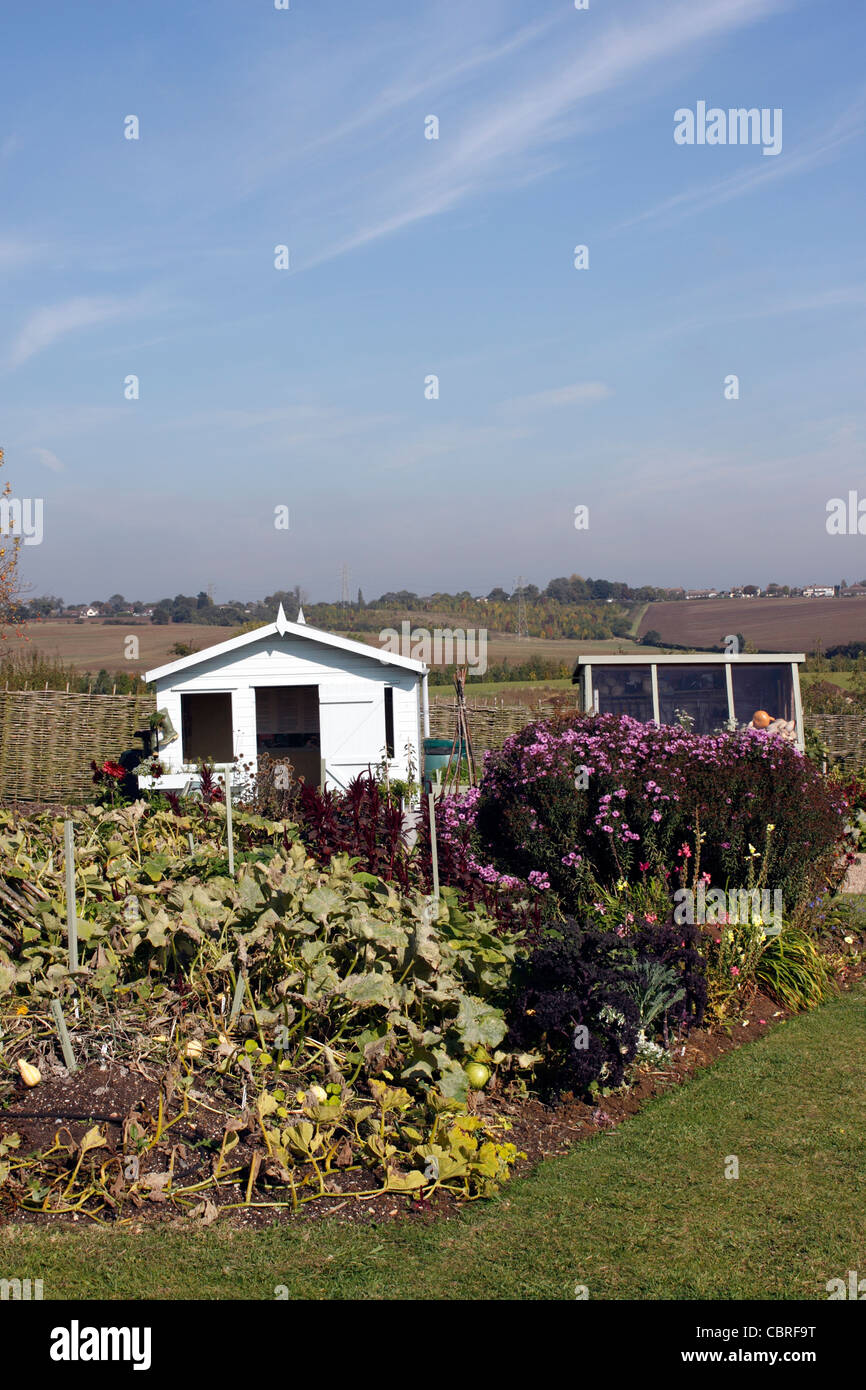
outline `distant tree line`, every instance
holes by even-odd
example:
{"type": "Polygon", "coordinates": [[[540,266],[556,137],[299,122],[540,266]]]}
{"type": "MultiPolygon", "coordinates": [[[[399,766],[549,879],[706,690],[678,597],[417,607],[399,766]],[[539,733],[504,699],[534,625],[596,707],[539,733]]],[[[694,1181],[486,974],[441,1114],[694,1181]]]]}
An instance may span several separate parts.
{"type": "Polygon", "coordinates": [[[411,591],[390,591],[368,602],[359,588],[356,600],[312,604],[300,585],[253,602],[234,599],[216,605],[204,589],[195,595],[179,594],[147,603],[114,593],[106,600],[94,600],[88,605],[66,605],[63,600],[50,594],[18,604],[19,620],[56,618],[91,606],[104,621],[122,623],[138,616],[156,624],[185,623],[234,627],[274,620],[281,603],[290,619],[295,619],[302,605],[310,625],[343,631],[372,632],[408,618],[418,621],[424,614],[463,619],[469,625],[516,633],[521,610],[525,616],[527,634],[533,637],[593,640],[628,636],[630,620],[627,610],[631,605],[673,597],[671,591],[645,586],[634,588],[622,582],[572,576],[552,579],[543,590],[532,583],[511,592],[497,586],[486,595],[474,595],[467,590],[419,595],[411,591]]]}

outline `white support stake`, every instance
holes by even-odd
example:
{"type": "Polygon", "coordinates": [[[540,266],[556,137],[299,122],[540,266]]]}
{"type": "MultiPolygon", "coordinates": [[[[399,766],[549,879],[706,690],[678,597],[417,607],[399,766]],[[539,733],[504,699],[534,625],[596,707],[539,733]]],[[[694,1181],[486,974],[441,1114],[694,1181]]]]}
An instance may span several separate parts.
{"type": "Polygon", "coordinates": [[[439,895],[439,883],[438,854],[435,817],[435,801],[434,794],[429,792],[428,800],[432,871],[433,879],[433,895],[438,901],[439,895]]]}
{"type": "Polygon", "coordinates": [[[230,876],[234,877],[234,859],[231,790],[231,766],[226,766],[224,775],[226,814],[226,823],[228,850],[229,872],[230,876]]]}
{"type": "Polygon", "coordinates": [[[72,819],[66,819],[64,826],[64,846],[68,944],[69,964],[70,971],[78,971],[78,946],[75,895],[75,873],[73,823],[72,819]]]}

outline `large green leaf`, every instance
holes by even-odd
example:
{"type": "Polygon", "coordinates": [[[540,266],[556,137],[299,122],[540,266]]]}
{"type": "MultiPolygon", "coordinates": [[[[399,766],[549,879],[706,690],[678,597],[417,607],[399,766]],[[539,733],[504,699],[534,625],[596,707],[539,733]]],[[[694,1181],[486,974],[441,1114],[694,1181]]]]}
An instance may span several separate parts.
{"type": "Polygon", "coordinates": [[[386,1006],[395,1001],[394,981],[391,976],[377,972],[370,972],[363,974],[352,974],[343,981],[342,992],[352,1003],[367,1005],[377,1004],[386,1006]]]}
{"type": "Polygon", "coordinates": [[[312,917],[324,923],[331,914],[337,914],[345,910],[344,901],[340,894],[325,886],[321,886],[316,888],[304,898],[302,903],[303,911],[312,917]]]}
{"type": "Polygon", "coordinates": [[[461,994],[457,1017],[453,1025],[460,1037],[462,1042],[467,1048],[479,1045],[496,1046],[503,1038],[507,1030],[505,1020],[501,1011],[474,997],[461,994]]]}

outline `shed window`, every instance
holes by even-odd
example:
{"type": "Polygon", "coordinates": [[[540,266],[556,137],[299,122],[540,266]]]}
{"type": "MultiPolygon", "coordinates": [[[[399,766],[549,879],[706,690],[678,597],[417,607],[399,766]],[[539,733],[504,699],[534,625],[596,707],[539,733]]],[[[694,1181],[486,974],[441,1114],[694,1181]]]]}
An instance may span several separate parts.
{"type": "Polygon", "coordinates": [[[384,694],[385,728],[385,745],[387,757],[391,760],[395,755],[394,724],[393,687],[385,687],[384,694]]]}
{"type": "Polygon", "coordinates": [[[185,763],[194,763],[201,759],[226,764],[233,760],[232,697],[230,692],[181,694],[183,758],[185,763]]]}

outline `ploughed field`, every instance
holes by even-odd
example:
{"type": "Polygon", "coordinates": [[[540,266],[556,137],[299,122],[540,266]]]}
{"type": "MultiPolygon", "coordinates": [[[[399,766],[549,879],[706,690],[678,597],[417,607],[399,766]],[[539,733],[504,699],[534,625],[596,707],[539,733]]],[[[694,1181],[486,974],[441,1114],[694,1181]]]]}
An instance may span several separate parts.
{"type": "MultiPolygon", "coordinates": [[[[26,654],[35,650],[50,658],[55,657],[75,670],[95,673],[102,669],[142,674],[148,670],[177,659],[171,648],[178,643],[189,644],[198,651],[228,640],[237,634],[239,628],[186,624],[155,625],[134,620],[119,625],[88,621],[83,623],[50,621],[27,623],[24,640],[8,633],[4,650],[26,654]],[[137,636],[139,656],[136,661],[125,656],[127,639],[131,634],[137,636]]],[[[571,663],[582,650],[613,653],[640,650],[629,638],[581,642],[569,639],[517,638],[513,635],[490,632],[487,644],[488,665],[506,660],[515,665],[535,656],[571,663]]],[[[447,626],[454,630],[479,627],[473,618],[435,616],[437,621],[430,620],[433,615],[415,615],[412,625],[430,629],[447,626]]],[[[379,627],[365,632],[347,631],[346,636],[378,646],[379,627]]]]}
{"type": "Polygon", "coordinates": [[[761,651],[810,652],[820,643],[824,650],[833,645],[866,640],[866,599],[756,599],[716,599],[653,603],[649,604],[640,624],[639,635],[655,629],[665,642],[702,647],[720,645],[727,635],[739,633],[761,651]]]}

